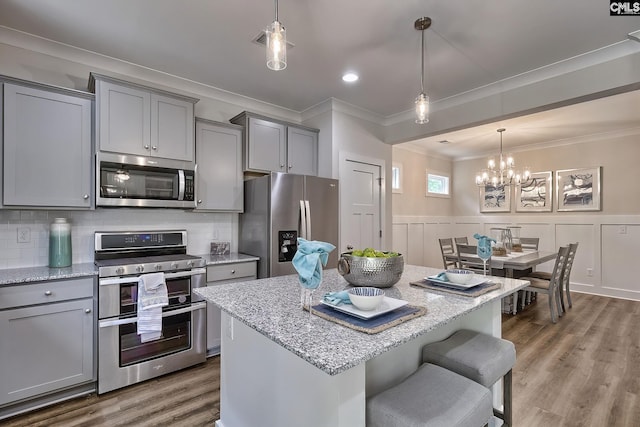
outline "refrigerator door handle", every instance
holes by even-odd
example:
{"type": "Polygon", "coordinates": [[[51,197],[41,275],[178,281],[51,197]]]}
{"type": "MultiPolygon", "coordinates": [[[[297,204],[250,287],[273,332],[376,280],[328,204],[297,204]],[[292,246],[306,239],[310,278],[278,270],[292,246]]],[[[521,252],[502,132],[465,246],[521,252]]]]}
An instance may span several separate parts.
{"type": "Polygon", "coordinates": [[[307,221],[306,225],[307,227],[306,229],[307,239],[312,239],[311,228],[311,214],[310,205],[308,199],[304,201],[306,212],[307,221]]]}
{"type": "Polygon", "coordinates": [[[307,212],[305,206],[305,201],[301,200],[299,201],[300,205],[301,224],[300,227],[300,237],[305,238],[303,239],[308,239],[307,234],[307,212]]]}

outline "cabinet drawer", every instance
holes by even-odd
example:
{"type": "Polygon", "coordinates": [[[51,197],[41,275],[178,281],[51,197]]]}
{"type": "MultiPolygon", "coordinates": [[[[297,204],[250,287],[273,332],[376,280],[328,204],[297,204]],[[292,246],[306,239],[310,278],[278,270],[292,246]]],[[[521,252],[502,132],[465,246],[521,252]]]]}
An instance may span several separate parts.
{"type": "Polygon", "coordinates": [[[74,299],[84,298],[93,296],[93,278],[83,278],[79,279],[62,280],[21,284],[0,287],[0,309],[48,303],[74,299]]]}
{"type": "Polygon", "coordinates": [[[223,264],[208,266],[207,269],[207,282],[244,278],[253,279],[257,277],[257,263],[254,261],[248,262],[223,264]]]}

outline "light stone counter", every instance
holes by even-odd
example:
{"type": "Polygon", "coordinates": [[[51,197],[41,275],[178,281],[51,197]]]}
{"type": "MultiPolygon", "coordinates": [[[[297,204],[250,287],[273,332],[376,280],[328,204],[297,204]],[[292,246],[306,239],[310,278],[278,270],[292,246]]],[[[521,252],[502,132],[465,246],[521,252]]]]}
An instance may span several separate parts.
{"type": "MultiPolygon", "coordinates": [[[[390,297],[406,300],[412,305],[428,307],[426,315],[374,335],[358,332],[316,317],[311,317],[313,333],[309,333],[307,326],[309,319],[308,313],[300,308],[301,289],[296,275],[292,275],[197,289],[196,292],[238,320],[330,375],[338,374],[447,323],[476,309],[489,301],[499,299],[526,286],[528,282],[513,279],[495,278],[504,284],[502,288],[475,298],[454,295],[449,293],[430,291],[408,284],[413,281],[438,273],[443,270],[406,265],[401,281],[393,287],[385,289],[385,294],[390,297]]],[[[324,271],[322,285],[314,292],[314,300],[317,304],[324,293],[342,290],[350,286],[335,269],[324,271]]]]}
{"type": "MultiPolygon", "coordinates": [[[[246,426],[365,427],[365,398],[396,384],[420,366],[420,349],[423,344],[445,338],[457,329],[469,328],[497,336],[501,335],[501,298],[525,287],[529,282],[515,279],[494,278],[503,283],[503,287],[476,298],[461,296],[410,286],[409,283],[437,273],[442,270],[406,265],[400,283],[384,290],[388,296],[405,300],[411,304],[427,307],[427,314],[374,335],[358,332],[317,317],[310,317],[300,306],[301,288],[295,275],[250,281],[197,289],[196,292],[222,309],[221,380],[221,418],[216,423],[216,427],[241,427],[246,426]]],[[[324,271],[323,281],[313,297],[317,303],[325,292],[340,291],[349,285],[335,270],[324,271]]],[[[493,402],[499,402],[501,392],[499,386],[493,402]]]]}
{"type": "Polygon", "coordinates": [[[69,267],[59,268],[52,268],[45,266],[4,269],[0,270],[0,286],[8,285],[23,284],[34,282],[94,276],[97,276],[98,271],[93,263],[81,263],[79,264],[73,264],[69,267]]]}

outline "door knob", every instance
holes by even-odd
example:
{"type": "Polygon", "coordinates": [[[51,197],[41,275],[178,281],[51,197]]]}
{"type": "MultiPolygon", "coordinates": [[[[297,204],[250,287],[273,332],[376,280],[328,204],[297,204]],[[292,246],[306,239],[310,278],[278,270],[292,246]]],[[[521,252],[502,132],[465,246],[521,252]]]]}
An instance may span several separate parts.
{"type": "Polygon", "coordinates": [[[90,314],[92,310],[90,308],[86,308],[88,309],[85,309],[85,313],[89,314],[89,312],[90,314]]]}
{"type": "Polygon", "coordinates": [[[155,146],[150,147],[153,149],[151,150],[157,150],[157,148],[159,147],[155,146]]]}
{"type": "Polygon", "coordinates": [[[150,147],[148,144],[145,144],[144,147],[144,149],[148,150],[150,147]]]}
{"type": "Polygon", "coordinates": [[[51,296],[52,294],[53,293],[49,290],[48,290],[43,293],[47,296],[51,296]]]}
{"type": "Polygon", "coordinates": [[[87,200],[88,198],[89,200],[89,195],[88,194],[84,194],[83,197],[83,199],[87,200]]]}

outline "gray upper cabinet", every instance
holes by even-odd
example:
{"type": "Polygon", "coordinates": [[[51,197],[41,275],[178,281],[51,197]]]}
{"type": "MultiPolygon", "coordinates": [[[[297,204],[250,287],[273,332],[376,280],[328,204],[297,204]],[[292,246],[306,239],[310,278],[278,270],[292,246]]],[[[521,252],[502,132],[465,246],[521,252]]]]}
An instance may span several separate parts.
{"type": "Polygon", "coordinates": [[[90,80],[90,88],[96,91],[96,124],[97,146],[100,151],[155,157],[194,162],[194,105],[197,99],[150,88],[92,73],[90,80]]]}
{"type": "Polygon", "coordinates": [[[219,123],[201,119],[196,119],[196,149],[197,181],[196,185],[197,205],[196,210],[208,210],[241,212],[243,208],[242,140],[242,128],[234,125],[219,123]]]}
{"type": "Polygon", "coordinates": [[[93,205],[92,189],[94,180],[92,172],[92,94],[37,85],[31,86],[4,82],[3,111],[4,126],[3,133],[3,205],[9,207],[64,208],[90,209],[93,205]]]}
{"type": "Polygon", "coordinates": [[[300,128],[289,126],[287,130],[287,150],[288,172],[296,174],[311,175],[318,176],[318,132],[300,128]]]}
{"type": "Polygon", "coordinates": [[[229,120],[233,123],[241,125],[245,127],[244,144],[245,149],[244,162],[244,170],[252,172],[283,172],[308,175],[318,175],[318,130],[280,121],[248,112],[244,112],[229,120]]]}

